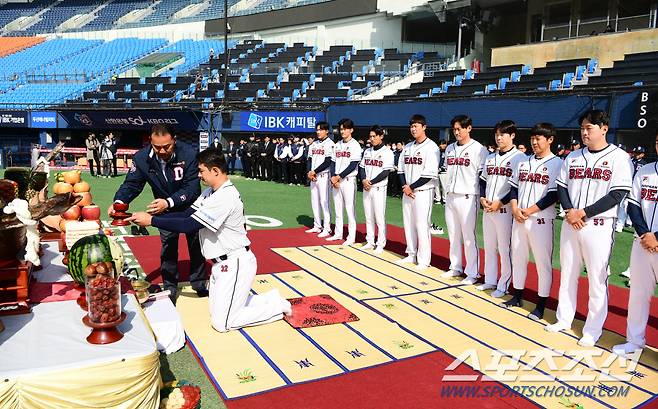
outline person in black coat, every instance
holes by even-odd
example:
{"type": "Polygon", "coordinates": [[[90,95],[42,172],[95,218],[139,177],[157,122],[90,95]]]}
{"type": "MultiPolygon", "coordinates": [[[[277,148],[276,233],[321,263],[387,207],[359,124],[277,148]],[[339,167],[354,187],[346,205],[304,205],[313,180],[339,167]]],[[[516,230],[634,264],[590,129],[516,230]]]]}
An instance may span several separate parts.
{"type": "MultiPolygon", "coordinates": [[[[200,183],[195,149],[176,140],[174,131],[169,125],[157,124],[152,127],[150,141],[150,145],[138,151],[134,156],[132,166],[114,197],[114,202],[130,204],[141,192],[148,182],[155,199],[147,206],[147,212],[165,217],[168,212],[192,212],[191,206],[200,194],[200,183]]],[[[161,248],[161,272],[164,288],[172,293],[170,297],[175,304],[178,281],[178,246],[179,234],[160,229],[161,248]]],[[[198,232],[186,234],[190,260],[190,283],[199,296],[208,296],[205,282],[205,261],[200,250],[198,232]]],[[[110,217],[114,212],[112,204],[107,210],[110,217]]]]}
{"type": "Polygon", "coordinates": [[[231,140],[227,149],[227,154],[226,158],[227,158],[228,173],[229,175],[234,174],[235,168],[235,164],[238,154],[238,149],[233,140],[231,140]]]}
{"type": "Polygon", "coordinates": [[[108,147],[112,155],[112,162],[113,176],[116,177],[117,175],[117,157],[118,141],[116,137],[114,136],[112,132],[110,132],[108,136],[110,141],[110,143],[108,147]]]}

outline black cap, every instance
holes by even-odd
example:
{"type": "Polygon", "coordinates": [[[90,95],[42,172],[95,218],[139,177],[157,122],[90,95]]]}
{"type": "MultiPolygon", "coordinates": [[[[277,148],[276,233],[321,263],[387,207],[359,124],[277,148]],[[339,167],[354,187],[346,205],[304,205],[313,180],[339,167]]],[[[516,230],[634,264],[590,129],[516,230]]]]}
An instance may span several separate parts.
{"type": "Polygon", "coordinates": [[[633,153],[645,153],[646,151],[644,147],[640,146],[636,146],[633,150],[633,153]]]}
{"type": "Polygon", "coordinates": [[[563,150],[565,149],[564,145],[560,144],[558,144],[556,149],[559,150],[557,151],[563,150]]]}
{"type": "Polygon", "coordinates": [[[573,139],[572,141],[571,139],[571,143],[572,147],[574,145],[580,145],[581,143],[581,142],[575,139],[573,139]]]}

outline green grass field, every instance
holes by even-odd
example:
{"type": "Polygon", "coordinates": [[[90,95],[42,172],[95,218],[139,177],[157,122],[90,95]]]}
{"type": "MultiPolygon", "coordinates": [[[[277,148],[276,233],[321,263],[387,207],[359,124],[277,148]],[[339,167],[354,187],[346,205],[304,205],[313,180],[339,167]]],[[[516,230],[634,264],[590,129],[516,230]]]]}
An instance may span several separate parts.
{"type": "MultiPolygon", "coordinates": [[[[279,228],[289,228],[312,224],[312,215],[308,187],[290,186],[271,182],[247,180],[240,176],[231,176],[240,193],[245,204],[245,214],[266,216],[280,220],[284,224],[279,228]]],[[[161,371],[165,382],[175,378],[188,380],[202,387],[202,408],[225,408],[224,404],[203,372],[188,346],[180,351],[169,355],[161,355],[161,371]]],[[[609,284],[626,287],[628,280],[619,274],[628,267],[633,234],[630,229],[617,234],[610,266],[611,274],[609,284]]],[[[90,183],[94,202],[103,209],[103,219],[107,218],[105,211],[112,201],[114,193],[123,180],[123,176],[108,179],[93,178],[87,173],[83,173],[83,179],[90,183]]],[[[388,197],[386,217],[389,224],[402,227],[402,212],[401,199],[388,197]]],[[[130,206],[130,211],[144,210],[153,197],[148,187],[130,206]]],[[[443,206],[435,205],[433,211],[433,222],[445,228],[443,206]]],[[[365,219],[360,191],[356,200],[357,208],[357,220],[362,223],[365,219]]],[[[559,237],[562,221],[556,220],[555,248],[559,249],[559,237]]],[[[554,251],[553,266],[559,269],[559,251],[554,251]]],[[[482,248],[482,232],[481,223],[478,223],[478,245],[482,248]]],[[[150,230],[153,235],[158,233],[154,230],[150,230]]],[[[447,239],[447,232],[442,237],[447,239]]]]}

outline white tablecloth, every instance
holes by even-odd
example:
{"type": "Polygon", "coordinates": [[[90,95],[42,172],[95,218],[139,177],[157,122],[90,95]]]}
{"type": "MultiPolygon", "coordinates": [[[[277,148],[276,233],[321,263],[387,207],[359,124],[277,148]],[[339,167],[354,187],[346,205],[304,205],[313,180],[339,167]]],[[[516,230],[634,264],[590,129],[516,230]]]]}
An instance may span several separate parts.
{"type": "Polygon", "coordinates": [[[0,335],[0,379],[13,378],[35,373],[95,365],[101,363],[144,356],[153,353],[156,349],[155,339],[138,311],[139,306],[133,295],[122,295],[122,307],[127,316],[125,320],[118,328],[125,335],[120,341],[106,345],[92,345],[85,340],[92,330],[81,322],[84,313],[75,301],[66,301],[45,303],[34,305],[30,314],[26,314],[1,317],[6,329],[0,335]]]}
{"type": "Polygon", "coordinates": [[[169,354],[177,351],[183,347],[185,343],[185,334],[181,319],[175,307],[168,297],[157,300],[144,304],[144,311],[155,334],[158,350],[169,354]]]}
{"type": "Polygon", "coordinates": [[[59,246],[58,241],[42,242],[41,243],[44,254],[40,259],[41,261],[42,269],[38,271],[33,271],[32,275],[35,277],[38,282],[61,282],[72,281],[71,277],[67,272],[67,267],[62,262],[63,258],[63,254],[59,252],[59,246]]]}

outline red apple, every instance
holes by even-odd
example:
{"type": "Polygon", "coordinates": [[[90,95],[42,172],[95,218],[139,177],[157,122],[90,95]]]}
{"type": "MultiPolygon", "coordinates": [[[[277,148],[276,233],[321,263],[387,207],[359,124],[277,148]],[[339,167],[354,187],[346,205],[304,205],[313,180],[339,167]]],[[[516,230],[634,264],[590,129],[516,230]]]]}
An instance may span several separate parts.
{"type": "Polygon", "coordinates": [[[76,205],[74,205],[61,214],[62,218],[66,220],[78,220],[81,214],[80,207],[76,205]]]}
{"type": "Polygon", "coordinates": [[[100,219],[101,212],[100,208],[96,205],[89,205],[82,207],[81,212],[81,213],[84,220],[94,221],[100,219]]]}

